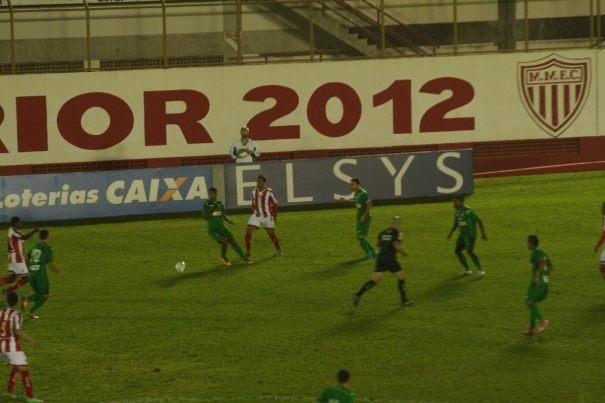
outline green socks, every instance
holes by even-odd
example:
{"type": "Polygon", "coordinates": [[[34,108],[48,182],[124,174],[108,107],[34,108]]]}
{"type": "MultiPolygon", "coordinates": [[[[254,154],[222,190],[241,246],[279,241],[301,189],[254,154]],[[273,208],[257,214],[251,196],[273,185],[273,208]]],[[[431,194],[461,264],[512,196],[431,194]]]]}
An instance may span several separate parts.
{"type": "Polygon", "coordinates": [[[47,298],[47,297],[40,295],[36,294],[32,294],[34,295],[28,297],[28,300],[32,301],[35,300],[35,304],[30,308],[29,312],[31,313],[35,312],[42,307],[42,305],[46,302],[47,298]],[[32,297],[37,297],[33,300],[32,297]]]}
{"type": "Polygon", "coordinates": [[[536,320],[540,323],[544,322],[544,319],[541,313],[540,313],[536,304],[531,304],[529,305],[530,313],[530,329],[534,329],[536,322],[536,320]]]}
{"type": "Polygon", "coordinates": [[[226,254],[228,246],[227,244],[222,244],[221,242],[221,255],[222,257],[226,257],[226,254]]]}
{"type": "Polygon", "coordinates": [[[469,270],[469,266],[467,261],[466,258],[462,252],[456,254],[460,263],[464,266],[465,270],[469,270]]]}
{"type": "Polygon", "coordinates": [[[371,256],[375,255],[375,251],[370,244],[368,240],[364,237],[365,238],[359,239],[359,242],[360,246],[367,256],[371,256]]]}
{"type": "Polygon", "coordinates": [[[469,253],[469,255],[471,258],[473,263],[478,270],[481,270],[481,267],[480,262],[478,256],[474,253],[469,253]]]}

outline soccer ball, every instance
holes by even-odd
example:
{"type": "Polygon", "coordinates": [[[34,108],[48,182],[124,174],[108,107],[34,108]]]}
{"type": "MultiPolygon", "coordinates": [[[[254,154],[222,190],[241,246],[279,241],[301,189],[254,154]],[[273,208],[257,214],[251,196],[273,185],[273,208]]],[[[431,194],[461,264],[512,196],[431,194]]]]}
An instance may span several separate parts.
{"type": "Polygon", "coordinates": [[[176,263],[174,267],[175,267],[176,272],[181,273],[185,271],[186,267],[186,263],[184,261],[180,261],[176,263]]]}

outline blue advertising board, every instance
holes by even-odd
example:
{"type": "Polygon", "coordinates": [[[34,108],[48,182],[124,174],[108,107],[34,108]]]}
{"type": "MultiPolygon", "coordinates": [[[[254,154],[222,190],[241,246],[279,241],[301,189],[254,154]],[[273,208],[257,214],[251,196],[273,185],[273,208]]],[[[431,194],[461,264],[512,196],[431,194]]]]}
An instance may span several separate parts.
{"type": "Polygon", "coordinates": [[[208,166],[94,172],[16,176],[0,177],[0,220],[7,222],[13,216],[18,216],[27,221],[42,221],[132,215],[195,211],[200,209],[202,199],[207,199],[207,189],[212,186],[212,168],[208,166]]]}

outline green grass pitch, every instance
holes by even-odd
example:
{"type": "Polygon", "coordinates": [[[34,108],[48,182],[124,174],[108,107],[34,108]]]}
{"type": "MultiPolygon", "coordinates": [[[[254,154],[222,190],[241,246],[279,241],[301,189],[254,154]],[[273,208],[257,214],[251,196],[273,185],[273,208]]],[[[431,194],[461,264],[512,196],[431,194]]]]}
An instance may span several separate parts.
{"type": "MultiPolygon", "coordinates": [[[[605,284],[598,271],[598,257],[592,249],[600,233],[601,204],[605,199],[605,172],[476,180],[475,194],[466,201],[484,219],[489,241],[478,241],[477,251],[487,272],[485,278],[460,277],[462,270],[453,253],[455,239],[445,240],[454,218],[451,203],[376,206],[372,211],[371,241],[394,214],[402,216],[408,258],[400,259],[407,273],[409,294],[417,306],[400,308],[395,279],[388,274],[379,286],[367,292],[358,308],[352,308],[351,295],[372,275],[373,263],[356,261],[362,253],[354,237],[354,208],[281,213],[277,229],[285,255],[275,259],[267,233],[256,231],[253,241],[254,265],[219,266],[218,248],[207,235],[205,222],[195,217],[116,223],[51,226],[52,244],[63,276],[51,275],[51,297],[40,312],[40,320],[26,320],[25,331],[39,343],[33,350],[26,344],[36,395],[51,402],[91,401],[116,402],[245,402],[268,401],[309,402],[334,381],[337,370],[347,368],[352,372],[351,385],[359,402],[605,402],[605,284]],[[553,326],[543,334],[529,338],[521,334],[529,319],[523,298],[530,278],[526,236],[535,232],[555,264],[549,297],[540,307],[553,326]],[[180,259],[187,261],[187,272],[177,275],[172,266],[180,259]]],[[[242,245],[247,215],[235,215],[233,231],[242,245]]]]}

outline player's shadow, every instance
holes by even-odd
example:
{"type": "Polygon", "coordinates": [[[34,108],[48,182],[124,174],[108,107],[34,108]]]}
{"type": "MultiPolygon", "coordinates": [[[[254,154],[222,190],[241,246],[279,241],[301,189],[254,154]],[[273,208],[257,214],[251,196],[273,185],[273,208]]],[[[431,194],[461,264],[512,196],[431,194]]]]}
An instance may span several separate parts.
{"type": "Polygon", "coordinates": [[[582,315],[578,319],[582,321],[582,326],[596,326],[594,325],[602,326],[604,322],[603,321],[605,318],[605,303],[599,303],[587,307],[582,311],[582,315]]]}
{"type": "Polygon", "coordinates": [[[207,270],[199,271],[192,271],[182,274],[173,275],[163,279],[158,280],[158,285],[164,288],[171,287],[179,283],[212,276],[226,276],[234,274],[243,268],[243,266],[237,265],[230,266],[218,265],[207,270]]]}
{"type": "Polygon", "coordinates": [[[424,291],[422,299],[437,301],[465,295],[464,294],[464,290],[467,284],[471,281],[475,281],[476,280],[464,281],[463,279],[468,276],[461,275],[452,278],[446,279],[430,287],[424,291]]]}
{"type": "Polygon", "coordinates": [[[339,263],[329,266],[321,270],[310,272],[305,273],[306,276],[319,279],[329,278],[344,275],[349,271],[355,269],[360,263],[367,262],[367,258],[359,258],[339,263]]]}
{"type": "Polygon", "coordinates": [[[380,331],[380,324],[397,317],[402,313],[409,309],[413,309],[413,307],[403,307],[396,304],[393,308],[382,311],[375,309],[370,310],[367,307],[364,311],[362,307],[352,308],[348,311],[344,313],[344,320],[325,330],[326,333],[333,334],[366,333],[376,331],[380,331]]]}
{"type": "Polygon", "coordinates": [[[273,257],[267,257],[257,260],[255,260],[253,264],[249,265],[239,261],[234,262],[231,266],[225,266],[221,264],[215,266],[209,269],[200,271],[191,271],[181,274],[176,274],[166,278],[157,280],[158,285],[163,288],[171,287],[181,282],[189,281],[209,277],[229,276],[236,274],[242,270],[247,269],[253,269],[260,263],[273,259],[273,257]]]}

